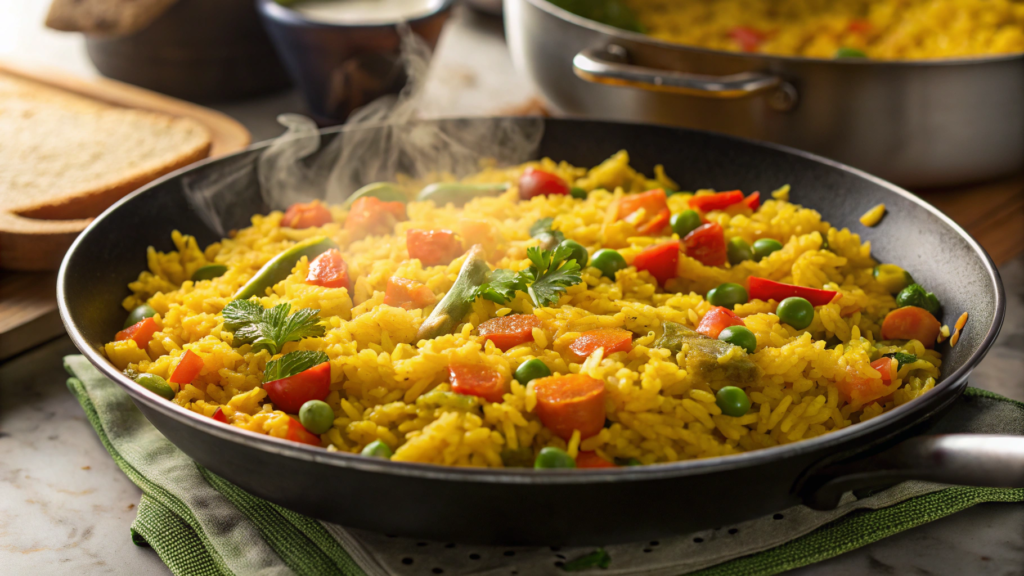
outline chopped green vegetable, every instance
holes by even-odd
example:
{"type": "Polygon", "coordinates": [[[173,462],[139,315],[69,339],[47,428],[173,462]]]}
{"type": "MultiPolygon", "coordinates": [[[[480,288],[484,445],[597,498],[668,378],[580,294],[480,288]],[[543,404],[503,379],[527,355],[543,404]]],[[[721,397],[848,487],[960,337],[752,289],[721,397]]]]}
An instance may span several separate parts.
{"type": "Polygon", "coordinates": [[[439,390],[434,390],[421,396],[416,402],[419,405],[438,406],[468,411],[474,411],[480,404],[478,397],[439,390]]]}
{"type": "Polygon", "coordinates": [[[253,296],[264,296],[267,289],[288,277],[297,262],[304,256],[311,260],[320,254],[332,248],[338,249],[338,245],[329,238],[324,236],[318,236],[300,242],[283,251],[269,261],[244,285],[232,296],[232,300],[247,300],[253,296]]]}
{"type": "Polygon", "coordinates": [[[285,343],[305,338],[322,336],[326,330],[319,323],[319,310],[308,308],[300,309],[289,316],[291,305],[287,303],[280,304],[268,310],[263,308],[259,302],[250,300],[236,300],[229,303],[223,310],[224,328],[233,333],[233,341],[236,346],[243,344],[253,344],[253,350],[267,349],[273,356],[277,354],[285,343]]]}
{"type": "Polygon", "coordinates": [[[835,52],[834,58],[839,59],[857,58],[862,59],[867,58],[866,53],[862,50],[855,48],[841,47],[835,52]]]}
{"type": "Polygon", "coordinates": [[[383,201],[396,201],[404,203],[408,202],[408,195],[394,184],[389,182],[375,182],[362,187],[349,196],[342,205],[343,208],[348,209],[359,199],[365,197],[373,197],[383,201]]]}
{"type": "Polygon", "coordinates": [[[268,361],[264,371],[264,382],[270,382],[293,376],[329,360],[327,354],[321,351],[296,351],[286,354],[280,359],[268,361]]]}
{"type": "Polygon", "coordinates": [[[570,188],[570,194],[573,198],[580,199],[585,199],[588,197],[588,193],[585,189],[575,186],[570,188]]]}
{"type": "Polygon", "coordinates": [[[565,239],[563,233],[553,228],[553,218],[548,217],[539,219],[530,227],[529,231],[531,238],[542,238],[542,244],[543,242],[552,242],[551,247],[545,249],[551,249],[560,243],[565,239]],[[552,240],[543,239],[544,234],[551,236],[552,240]]]}
{"type": "Polygon", "coordinates": [[[131,312],[125,321],[123,328],[127,328],[147,318],[153,317],[157,314],[156,310],[147,304],[142,304],[131,311],[131,312]]]}
{"type": "Polygon", "coordinates": [[[593,552],[565,563],[561,568],[565,571],[580,571],[596,567],[602,569],[606,569],[610,566],[611,557],[603,548],[599,548],[593,552]]]}
{"type": "Polygon", "coordinates": [[[393,454],[392,450],[387,444],[380,440],[376,440],[365,446],[361,453],[364,456],[381,458],[386,459],[390,459],[393,454]]]}
{"type": "Polygon", "coordinates": [[[521,447],[516,449],[503,449],[500,454],[503,464],[507,468],[532,468],[535,460],[532,449],[525,447],[521,447]]]}
{"type": "Polygon", "coordinates": [[[893,359],[897,361],[898,365],[897,370],[901,369],[905,364],[911,364],[917,361],[918,359],[916,355],[906,353],[898,352],[894,353],[884,354],[883,357],[888,357],[893,359]]]}
{"type": "Polygon", "coordinates": [[[543,361],[537,358],[534,358],[521,363],[514,373],[514,378],[521,384],[526,385],[534,379],[543,378],[551,375],[551,371],[543,361]]]}
{"type": "Polygon", "coordinates": [[[901,290],[896,297],[897,307],[914,306],[925,309],[934,316],[938,317],[940,304],[936,296],[932,293],[928,292],[919,284],[914,283],[901,290]]]}
{"type": "Polygon", "coordinates": [[[559,296],[568,287],[582,282],[579,265],[571,259],[572,251],[571,247],[561,245],[553,251],[532,247],[527,250],[527,255],[532,264],[528,269],[517,272],[500,269],[494,271],[486,282],[470,292],[468,296],[471,303],[477,297],[482,297],[500,304],[508,303],[517,291],[528,292],[535,307],[552,306],[557,303],[559,296]]]}
{"type": "Polygon", "coordinates": [[[299,419],[302,426],[312,433],[317,435],[325,433],[332,427],[335,416],[334,412],[328,404],[321,400],[311,400],[304,403],[301,407],[299,413],[299,419]]]}
{"type": "Polygon", "coordinates": [[[580,267],[582,269],[586,267],[589,259],[589,254],[586,249],[586,248],[577,242],[572,240],[566,239],[561,242],[560,245],[570,248],[571,252],[569,259],[575,260],[580,267]]]}
{"type": "Polygon", "coordinates": [[[438,206],[444,206],[450,204],[461,206],[476,198],[497,196],[508,190],[510,186],[508,182],[500,183],[470,184],[464,183],[444,182],[432,184],[424,188],[416,197],[416,201],[433,201],[438,206]]]}
{"type": "Polygon", "coordinates": [[[175,394],[165,379],[155,374],[144,373],[137,375],[134,379],[139,385],[152,392],[168,400],[173,400],[175,394]]]}
{"type": "Polygon", "coordinates": [[[192,274],[191,279],[194,282],[213,279],[218,277],[227,272],[228,268],[226,265],[220,264],[208,264],[199,268],[192,274]]]}
{"type": "Polygon", "coordinates": [[[539,453],[534,463],[534,469],[541,469],[570,468],[575,468],[575,460],[570,456],[565,451],[555,447],[544,447],[539,453]]]}
{"type": "Polygon", "coordinates": [[[688,373],[698,375],[705,381],[722,380],[737,383],[748,383],[756,381],[761,370],[748,357],[731,355],[734,345],[724,341],[707,337],[679,323],[667,321],[662,324],[663,335],[652,345],[656,348],[667,349],[677,356],[685,344],[689,348],[685,356],[685,367],[688,373]],[[724,362],[720,360],[727,355],[731,356],[724,362]]]}
{"type": "Polygon", "coordinates": [[[485,281],[489,271],[483,247],[479,244],[471,247],[452,287],[435,307],[431,313],[421,325],[416,336],[416,340],[431,339],[443,334],[447,334],[459,324],[470,309],[477,295],[477,290],[485,281]]]}
{"type": "Polygon", "coordinates": [[[874,267],[873,272],[873,277],[888,291],[892,294],[897,294],[910,285],[915,283],[911,275],[899,266],[892,264],[879,264],[874,267]]]}
{"type": "Polygon", "coordinates": [[[743,238],[735,237],[729,240],[727,244],[727,257],[730,264],[736,265],[743,261],[750,260],[754,258],[752,250],[749,244],[743,238]]]}
{"type": "Polygon", "coordinates": [[[754,242],[752,248],[754,259],[759,261],[776,251],[783,249],[783,244],[777,240],[768,238],[763,238],[754,242]]]}

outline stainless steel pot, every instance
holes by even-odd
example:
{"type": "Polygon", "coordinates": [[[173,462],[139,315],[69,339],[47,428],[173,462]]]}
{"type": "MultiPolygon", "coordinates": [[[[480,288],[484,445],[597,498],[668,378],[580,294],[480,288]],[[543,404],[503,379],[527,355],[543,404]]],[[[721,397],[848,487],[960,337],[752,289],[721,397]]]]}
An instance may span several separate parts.
{"type": "Polygon", "coordinates": [[[908,187],[946,186],[991,178],[1024,169],[1024,54],[970,59],[889,62],[858,60],[827,60],[732,53],[672,44],[578,17],[543,0],[505,0],[506,35],[516,68],[534,81],[543,95],[558,111],[570,115],[668,124],[715,131],[784,144],[833,158],[908,187]]]}

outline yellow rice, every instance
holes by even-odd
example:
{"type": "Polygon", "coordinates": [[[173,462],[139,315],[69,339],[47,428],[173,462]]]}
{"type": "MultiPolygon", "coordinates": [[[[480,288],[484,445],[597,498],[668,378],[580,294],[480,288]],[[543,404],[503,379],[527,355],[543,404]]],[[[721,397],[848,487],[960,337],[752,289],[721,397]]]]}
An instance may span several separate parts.
{"type": "MultiPolygon", "coordinates": [[[[318,308],[327,334],[287,344],[282,351],[322,350],[331,358],[332,390],[326,401],[335,411],[334,426],[320,438],[327,450],[355,452],[379,439],[395,450],[394,459],[448,465],[501,467],[503,450],[537,451],[546,446],[597,453],[604,458],[635,458],[646,464],[725,455],[808,439],[872,418],[931,390],[939,375],[940,355],[916,342],[878,342],[881,318],[896,305],[892,296],[872,277],[871,247],[851,231],[832,228],[817,212],[788,202],[788,186],[778,189],[755,214],[742,207],[707,214],[724,227],[727,237],[779,239],[785,247],[763,259],[728,267],[707,267],[681,253],[677,277],[662,290],[648,273],[627,267],[612,282],[593,267],[583,270],[583,283],[570,287],[555,307],[535,309],[523,293],[504,306],[479,298],[455,333],[428,341],[414,342],[416,331],[429,310],[407,310],[381,304],[388,277],[399,276],[424,283],[439,297],[450,288],[464,259],[424,269],[417,260],[408,260],[404,233],[410,228],[448,228],[459,232],[468,222],[485,221],[492,231],[491,266],[517,270],[526,266],[526,248],[537,244],[527,231],[538,218],[553,216],[555,227],[593,252],[602,247],[617,248],[629,263],[643,247],[668,240],[637,235],[632,224],[607,217],[611,204],[626,193],[676,185],[658,168],[656,180],[630,169],[625,151],[590,170],[547,159],[508,169],[486,169],[470,181],[516,181],[525,166],[538,166],[592,192],[585,201],[559,195],[519,201],[515,186],[501,197],[476,199],[461,209],[416,202],[408,204],[409,221],[398,224],[393,234],[352,241],[342,225],[347,211],[332,207],[333,224],[301,230],[280,227],[281,212],[252,216],[251,226],[203,249],[192,237],[173,232],[175,251],[164,253],[148,248],[148,268],[130,285],[125,310],[148,301],[162,327],[143,351],[130,340],[107,343],[105,353],[116,366],[168,377],[185,349],[201,356],[205,366],[193,383],[175,389],[174,403],[209,417],[220,407],[232,426],[283,438],[290,416],[274,409],[261,385],[262,372],[271,355],[244,345],[234,348],[219,313],[235,291],[272,257],[301,239],[327,234],[341,246],[354,289],[333,289],[305,284],[309,262],[301,260],[290,275],[259,300],[266,308],[286,301],[294,308],[318,308]],[[666,320],[694,327],[711,307],[702,295],[722,282],[741,282],[753,275],[806,286],[839,290],[843,297],[817,308],[813,323],[803,332],[779,322],[772,302],[753,301],[735,308],[758,339],[757,351],[749,357],[764,373],[758,382],[744,385],[753,405],[744,417],[725,416],[715,402],[715,392],[729,382],[708,382],[686,371],[684,357],[652,346],[666,320]],[[608,425],[593,437],[563,441],[544,428],[535,413],[536,393],[510,378],[518,364],[539,357],[555,374],[584,373],[605,382],[608,425]],[[468,406],[446,406],[428,393],[449,390],[446,367],[453,361],[484,364],[498,370],[511,385],[502,403],[473,399],[468,406]],[[919,359],[899,369],[886,400],[863,406],[842,401],[837,384],[853,377],[878,380],[881,375],[869,365],[871,359],[897,350],[915,354],[919,359]],[[514,312],[535,314],[543,321],[533,341],[503,352],[474,333],[483,320],[514,312]],[[566,348],[581,331],[607,327],[623,327],[636,335],[631,350],[604,356],[599,350],[580,365],[566,348]],[[188,279],[197,268],[214,261],[229,266],[219,278],[196,282],[188,279]]],[[[689,193],[669,196],[672,212],[684,211],[689,193]]]]}

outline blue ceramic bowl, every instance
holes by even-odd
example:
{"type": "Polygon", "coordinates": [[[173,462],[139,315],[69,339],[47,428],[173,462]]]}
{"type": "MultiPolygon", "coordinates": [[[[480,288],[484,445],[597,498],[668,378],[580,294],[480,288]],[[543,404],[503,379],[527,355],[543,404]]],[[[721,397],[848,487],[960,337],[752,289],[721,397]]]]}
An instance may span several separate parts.
{"type": "MultiPolygon", "coordinates": [[[[303,14],[270,0],[256,0],[257,9],[264,25],[287,71],[304,96],[311,115],[321,125],[337,124],[344,121],[352,111],[385,94],[397,93],[405,85],[407,78],[399,57],[400,38],[395,23],[381,24],[339,24],[310,19],[303,14]]],[[[450,14],[454,0],[442,0],[433,12],[408,21],[412,30],[434,49],[444,23],[450,14]]]]}

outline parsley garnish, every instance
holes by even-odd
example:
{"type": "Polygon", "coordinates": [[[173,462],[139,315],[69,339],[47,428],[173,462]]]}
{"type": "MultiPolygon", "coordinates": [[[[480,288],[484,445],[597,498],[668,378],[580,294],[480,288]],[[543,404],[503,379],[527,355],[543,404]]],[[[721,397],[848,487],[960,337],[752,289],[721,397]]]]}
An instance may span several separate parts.
{"type": "Polygon", "coordinates": [[[258,302],[250,300],[235,300],[228,304],[222,311],[225,329],[232,332],[235,345],[252,344],[254,350],[266,349],[273,355],[277,354],[285,343],[305,338],[322,336],[325,332],[324,326],[319,325],[319,310],[308,308],[300,309],[289,316],[291,305],[285,302],[270,309],[264,309],[258,302]]]}
{"type": "Polygon", "coordinates": [[[282,358],[268,362],[264,371],[264,382],[269,382],[293,376],[329,360],[327,354],[321,351],[294,351],[283,356],[282,358]]]}
{"type": "Polygon", "coordinates": [[[537,238],[546,234],[551,235],[554,239],[553,245],[556,245],[562,242],[565,238],[563,233],[553,228],[553,218],[548,217],[539,219],[530,227],[529,231],[531,238],[537,238]]]}
{"type": "Polygon", "coordinates": [[[568,572],[585,570],[590,568],[597,567],[601,569],[606,569],[610,566],[611,557],[603,548],[599,548],[593,552],[565,563],[562,567],[563,570],[568,572]]]}
{"type": "Polygon", "coordinates": [[[532,265],[527,269],[517,272],[501,269],[494,270],[490,275],[487,282],[475,288],[470,294],[471,298],[481,297],[500,304],[505,304],[513,298],[516,292],[528,292],[535,307],[552,306],[557,303],[559,296],[568,287],[582,282],[579,266],[574,259],[568,259],[572,252],[569,247],[560,246],[553,251],[532,247],[527,250],[527,255],[532,265]]]}
{"type": "Polygon", "coordinates": [[[913,354],[899,352],[895,353],[885,354],[884,356],[897,360],[898,364],[897,370],[902,368],[906,364],[911,364],[917,361],[917,356],[913,354]]]}

